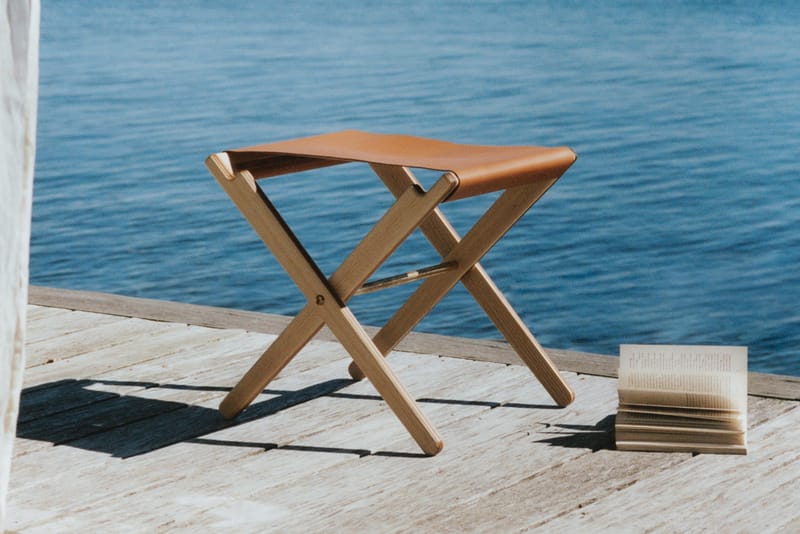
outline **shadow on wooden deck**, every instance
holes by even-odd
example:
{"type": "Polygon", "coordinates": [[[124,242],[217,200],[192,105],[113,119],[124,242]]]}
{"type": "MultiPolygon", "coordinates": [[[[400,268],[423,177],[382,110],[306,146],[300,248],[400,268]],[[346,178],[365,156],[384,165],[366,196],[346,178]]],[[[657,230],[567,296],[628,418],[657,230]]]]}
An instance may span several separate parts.
{"type": "MultiPolygon", "coordinates": [[[[230,387],[111,380],[65,379],[25,389],[22,394],[17,436],[21,438],[105,453],[117,458],[129,458],[181,442],[223,446],[256,448],[266,450],[276,449],[343,454],[422,458],[424,454],[388,451],[373,451],[359,448],[315,447],[267,442],[248,442],[205,437],[219,430],[253,421],[320,397],[382,401],[379,396],[341,392],[355,381],[348,379],[330,380],[297,390],[266,389],[264,393],[275,397],[253,404],[233,421],[224,420],[217,409],[146,396],[169,390],[188,390],[226,393],[230,387]],[[134,392],[126,394],[103,390],[103,386],[114,388],[134,388],[134,392]]],[[[418,402],[423,403],[534,410],[557,409],[556,405],[548,405],[439,398],[419,398],[418,402]]],[[[587,445],[588,433],[579,431],[572,436],[561,434],[551,444],[574,447],[598,447],[605,443],[599,438],[587,445]]]]}
{"type": "MultiPolygon", "coordinates": [[[[126,458],[143,454],[183,441],[191,441],[213,432],[270,415],[304,402],[334,393],[354,382],[342,379],[327,381],[294,391],[265,390],[265,394],[272,394],[277,396],[253,404],[234,421],[225,420],[215,409],[178,402],[90,389],[99,385],[137,387],[144,391],[158,389],[182,389],[225,392],[231,389],[222,387],[115,381],[77,380],[72,379],[54,382],[23,391],[17,437],[65,445],[109,454],[115,457],[126,458]]],[[[276,448],[277,444],[259,444],[265,449],[276,448]]],[[[230,442],[231,445],[248,446],[253,445],[230,442]]]]}
{"type": "Polygon", "coordinates": [[[615,450],[615,444],[613,430],[616,415],[612,414],[603,418],[592,426],[586,425],[557,424],[553,426],[554,437],[539,440],[540,443],[546,443],[551,445],[569,448],[590,449],[594,452],[601,450],[615,450]]]}

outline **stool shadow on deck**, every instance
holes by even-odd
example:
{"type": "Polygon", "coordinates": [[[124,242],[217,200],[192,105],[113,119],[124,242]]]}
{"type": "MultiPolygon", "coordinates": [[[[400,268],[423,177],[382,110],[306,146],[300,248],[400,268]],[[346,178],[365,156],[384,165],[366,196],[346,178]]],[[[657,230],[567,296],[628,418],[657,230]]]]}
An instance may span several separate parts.
{"type": "MultiPolygon", "coordinates": [[[[232,388],[209,385],[179,384],[134,381],[75,379],[62,379],[23,390],[16,437],[103,453],[119,458],[129,458],[182,442],[210,445],[257,448],[265,450],[278,449],[306,452],[322,452],[363,456],[371,455],[392,457],[427,458],[426,454],[386,450],[372,451],[358,447],[356,441],[353,448],[314,446],[268,442],[227,440],[208,436],[219,430],[247,423],[321,397],[383,402],[379,395],[347,393],[344,389],[356,382],[351,379],[333,379],[296,390],[267,389],[262,392],[275,397],[254,403],[235,420],[225,420],[217,409],[164,399],[138,396],[143,394],[156,396],[172,390],[227,393],[232,388]],[[125,394],[104,390],[104,385],[109,389],[133,389],[125,394]]],[[[420,398],[416,402],[462,406],[484,406],[490,409],[507,408],[538,410],[558,408],[551,405],[504,403],[488,400],[468,400],[444,398],[420,398]]],[[[208,403],[214,397],[206,397],[196,402],[208,403]]]]}
{"type": "MultiPolygon", "coordinates": [[[[276,397],[255,403],[237,419],[232,421],[225,420],[216,409],[163,399],[142,397],[137,394],[159,390],[181,390],[227,392],[231,389],[226,387],[127,381],[80,380],[68,379],[23,390],[17,437],[106,453],[115,457],[126,458],[143,454],[180,442],[189,441],[214,432],[251,421],[335,392],[353,383],[350,379],[331,380],[293,391],[264,390],[276,397]],[[103,386],[141,388],[130,394],[123,395],[99,389],[103,386]]],[[[265,443],[264,449],[275,448],[265,443]]]]}

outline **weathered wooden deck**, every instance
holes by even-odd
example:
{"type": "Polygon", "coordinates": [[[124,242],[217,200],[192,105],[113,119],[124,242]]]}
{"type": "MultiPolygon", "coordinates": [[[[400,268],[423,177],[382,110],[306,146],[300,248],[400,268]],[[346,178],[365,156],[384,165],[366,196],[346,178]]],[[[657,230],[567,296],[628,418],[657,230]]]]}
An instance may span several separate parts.
{"type": "Polygon", "coordinates": [[[247,528],[273,532],[461,532],[568,531],[712,531],[727,532],[800,531],[800,379],[765,375],[751,375],[749,407],[749,455],[735,456],[619,452],[613,447],[613,418],[616,408],[615,359],[560,351],[552,352],[578,397],[570,407],[558,410],[524,366],[508,365],[510,351],[500,343],[414,335],[391,358],[391,364],[445,439],[445,450],[434,458],[425,458],[367,381],[352,383],[346,370],[349,359],[340,346],[323,335],[299,355],[236,422],[225,422],[215,410],[220,400],[287,320],[277,316],[32,287],[29,317],[27,373],[11,480],[9,529],[22,532],[127,531],[217,531],[247,528]]]}

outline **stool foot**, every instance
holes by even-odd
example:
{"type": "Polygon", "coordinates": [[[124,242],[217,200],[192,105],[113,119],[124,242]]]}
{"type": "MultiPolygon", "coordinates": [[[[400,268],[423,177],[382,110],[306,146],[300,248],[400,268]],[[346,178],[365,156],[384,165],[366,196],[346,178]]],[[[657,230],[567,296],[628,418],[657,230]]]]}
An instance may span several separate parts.
{"type": "Polygon", "coordinates": [[[355,362],[351,362],[348,368],[348,371],[352,379],[356,381],[362,381],[365,377],[364,373],[360,369],[355,362]]]}
{"type": "Polygon", "coordinates": [[[410,394],[405,389],[385,361],[382,351],[376,346],[347,307],[341,308],[331,305],[328,309],[327,325],[357,363],[359,368],[364,370],[367,377],[380,395],[402,423],[425,454],[433,456],[442,450],[443,442],[436,430],[421,411],[410,394]]]}
{"type": "Polygon", "coordinates": [[[290,323],[286,328],[270,345],[256,362],[221,402],[219,410],[225,419],[233,419],[247,407],[281,371],[288,363],[314,336],[323,327],[323,321],[314,307],[306,306],[290,323]]]}

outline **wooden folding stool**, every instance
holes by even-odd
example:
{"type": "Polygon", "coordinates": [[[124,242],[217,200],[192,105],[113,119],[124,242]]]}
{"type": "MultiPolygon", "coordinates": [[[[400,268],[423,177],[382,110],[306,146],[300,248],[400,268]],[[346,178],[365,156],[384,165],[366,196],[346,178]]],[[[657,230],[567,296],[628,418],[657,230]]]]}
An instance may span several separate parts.
{"type": "Polygon", "coordinates": [[[442,449],[443,441],[383,359],[460,280],[559,406],[567,406],[575,396],[541,346],[483,269],[478,261],[575,161],[576,155],[568,148],[473,146],[408,136],[346,131],[231,150],[211,155],[205,164],[309,301],[220,404],[220,412],[229,419],[242,412],[315,334],[326,324],[353,358],[349,373],[358,380],[366,376],[426,454],[434,455],[442,449]],[[397,200],[329,278],[322,273],[255,180],[351,162],[368,162],[397,200]],[[371,340],[346,304],[356,294],[421,279],[425,280],[371,340]],[[442,257],[442,262],[432,267],[388,279],[364,283],[416,228],[420,229],[442,257]],[[438,208],[439,204],[499,190],[502,194],[461,239],[438,208]],[[432,169],[444,173],[426,192],[408,168],[432,169]]]}

